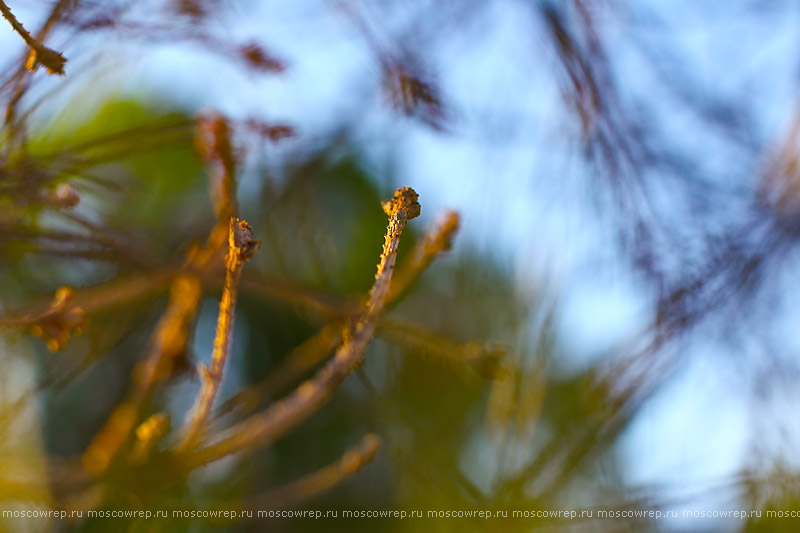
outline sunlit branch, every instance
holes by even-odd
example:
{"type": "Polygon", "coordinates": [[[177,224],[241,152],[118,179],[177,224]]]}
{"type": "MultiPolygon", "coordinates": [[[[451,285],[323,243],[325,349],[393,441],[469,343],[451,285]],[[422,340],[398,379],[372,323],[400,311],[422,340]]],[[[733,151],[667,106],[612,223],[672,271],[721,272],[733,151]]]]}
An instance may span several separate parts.
{"type": "MultiPolygon", "coordinates": [[[[341,340],[342,327],[338,320],[326,324],[315,334],[291,352],[281,363],[279,367],[271,371],[263,382],[245,388],[228,401],[222,409],[222,414],[241,407],[245,410],[254,410],[265,397],[274,397],[325,359],[335,348],[341,340]]],[[[458,228],[459,215],[452,211],[446,211],[435,226],[429,230],[411,252],[409,261],[399,268],[392,281],[390,291],[385,304],[387,308],[399,299],[409,286],[440,253],[450,249],[454,235],[458,228]]],[[[441,343],[437,353],[445,352],[458,355],[462,350],[460,344],[448,340],[441,343]]],[[[379,322],[379,329],[387,330],[390,338],[396,322],[384,316],[379,322]]],[[[403,337],[398,332],[394,337],[403,337]]],[[[452,359],[462,359],[457,356],[452,359]]]]}
{"type": "Polygon", "coordinates": [[[419,215],[420,209],[415,191],[409,188],[397,189],[393,198],[384,202],[382,206],[389,217],[389,224],[385,235],[384,244],[374,283],[365,309],[358,319],[345,329],[344,340],[333,358],[313,377],[302,384],[286,398],[272,405],[265,411],[254,415],[229,429],[225,436],[203,448],[188,453],[184,460],[188,469],[200,466],[252,446],[261,445],[278,438],[307,418],[327,401],[345,378],[363,363],[364,353],[373,338],[378,316],[383,309],[388,294],[400,239],[408,220],[419,215]]]}
{"type": "Polygon", "coordinates": [[[201,388],[191,412],[191,417],[188,422],[181,446],[188,447],[202,434],[222,380],[224,369],[230,348],[239,277],[243,266],[252,257],[261,242],[253,240],[251,227],[245,222],[231,217],[228,238],[228,252],[226,260],[226,278],[221,300],[210,368],[201,367],[201,388]]]}

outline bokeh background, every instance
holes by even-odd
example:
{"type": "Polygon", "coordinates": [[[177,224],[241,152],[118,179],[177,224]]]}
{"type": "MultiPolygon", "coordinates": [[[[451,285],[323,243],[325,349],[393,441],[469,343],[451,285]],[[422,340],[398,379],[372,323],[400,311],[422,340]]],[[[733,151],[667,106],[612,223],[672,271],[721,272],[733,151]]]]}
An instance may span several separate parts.
{"type": "MultiPolygon", "coordinates": [[[[231,530],[451,531],[464,530],[794,531],[799,519],[766,519],[766,510],[800,511],[798,495],[798,292],[800,213],[797,4],[789,1],[387,0],[152,0],[140,2],[6,1],[25,27],[67,58],[64,77],[23,70],[29,48],[4,20],[0,28],[0,97],[5,116],[0,151],[0,496],[2,509],[48,508],[70,501],[108,509],[246,502],[329,463],[371,431],[383,444],[372,463],[324,494],[293,508],[353,510],[655,510],[677,514],[659,519],[334,520],[276,519],[225,524],[231,530]],[[461,223],[452,250],[438,256],[388,314],[361,367],[317,414],[279,442],[209,466],[178,482],[149,474],[104,480],[90,499],[69,483],[69,473],[120,401],[167,305],[168,285],[162,279],[216,224],[208,185],[214,178],[197,139],[205,116],[226,117],[234,147],[239,208],[264,244],[246,269],[221,405],[250,386],[262,391],[251,408],[263,408],[295,385],[271,378],[296,348],[328,326],[330,312],[370,290],[386,223],[379,202],[402,184],[416,188],[423,210],[402,241],[399,266],[446,210],[458,211],[461,223]],[[67,285],[89,314],[81,334],[48,346],[47,327],[35,339],[32,317],[67,285]],[[729,510],[762,511],[746,520],[682,514],[729,510]],[[120,296],[116,282],[142,283],[120,296]]],[[[185,364],[156,395],[148,411],[169,413],[178,428],[200,385],[191,365],[209,359],[218,309],[220,284],[208,283],[193,327],[185,364]]],[[[91,530],[207,530],[221,526],[201,521],[2,519],[7,531],[91,530]]]]}

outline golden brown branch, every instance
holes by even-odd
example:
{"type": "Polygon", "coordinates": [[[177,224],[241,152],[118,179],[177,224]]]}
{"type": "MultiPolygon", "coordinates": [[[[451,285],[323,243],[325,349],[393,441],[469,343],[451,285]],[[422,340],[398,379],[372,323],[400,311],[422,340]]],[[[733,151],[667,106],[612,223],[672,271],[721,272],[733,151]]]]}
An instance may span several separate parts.
{"type": "Polygon", "coordinates": [[[169,305],[154,331],[151,342],[152,347],[148,358],[134,370],[133,387],[128,399],[114,409],[105,425],[97,434],[85,451],[82,458],[83,465],[88,472],[97,475],[105,471],[128,440],[136,425],[156,386],[171,376],[179,362],[179,358],[185,353],[190,325],[194,319],[202,292],[202,286],[196,276],[189,274],[183,274],[175,279],[172,285],[169,305]]]}
{"type": "Polygon", "coordinates": [[[242,267],[252,256],[261,244],[253,239],[252,229],[246,221],[231,218],[228,237],[228,252],[226,260],[226,280],[222,295],[210,367],[201,367],[201,388],[191,412],[191,417],[187,424],[181,447],[190,447],[203,432],[221,382],[231,342],[234,315],[239,279],[242,267]]]}
{"type": "MultiPolygon", "coordinates": [[[[69,301],[71,306],[79,307],[89,314],[105,309],[124,305],[146,297],[164,289],[175,275],[175,269],[165,269],[159,271],[140,276],[124,279],[118,279],[88,287],[73,289],[73,293],[69,301]]],[[[50,315],[55,298],[37,301],[24,308],[4,316],[0,316],[0,328],[17,328],[31,326],[45,317],[50,315]]]]}

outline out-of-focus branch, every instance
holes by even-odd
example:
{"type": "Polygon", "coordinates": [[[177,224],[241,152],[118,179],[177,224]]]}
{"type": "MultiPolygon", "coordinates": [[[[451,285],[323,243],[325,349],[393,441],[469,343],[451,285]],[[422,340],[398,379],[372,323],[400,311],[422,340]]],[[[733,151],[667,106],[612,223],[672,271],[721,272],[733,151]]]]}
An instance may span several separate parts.
{"type": "Polygon", "coordinates": [[[386,305],[397,301],[400,297],[438,255],[451,249],[453,240],[459,228],[460,218],[458,213],[454,211],[445,211],[440,216],[434,227],[429,230],[415,247],[408,262],[398,272],[391,284],[391,290],[386,305]]]}
{"type": "MultiPolygon", "coordinates": [[[[335,461],[318,470],[280,487],[243,500],[239,499],[213,503],[212,508],[189,505],[180,508],[181,512],[178,518],[190,516],[192,511],[201,509],[208,512],[209,509],[235,512],[233,517],[226,515],[225,522],[230,523],[231,518],[242,520],[255,518],[252,513],[241,513],[247,510],[275,510],[291,508],[304,503],[324,493],[358,472],[372,461],[382,445],[381,439],[376,434],[366,434],[357,445],[350,448],[335,461]]],[[[214,513],[205,513],[207,523],[215,524],[221,520],[214,518],[214,513]]]]}
{"type": "Polygon", "coordinates": [[[52,299],[35,302],[24,308],[5,316],[0,316],[0,328],[29,328],[32,334],[43,339],[51,351],[57,351],[64,348],[72,335],[82,332],[86,328],[88,314],[113,307],[120,307],[157,293],[169,284],[175,273],[174,269],[165,269],[148,275],[113,281],[90,287],[76,289],[69,287],[61,287],[52,299]]]}
{"type": "MultiPolygon", "coordinates": [[[[308,288],[290,281],[263,274],[243,274],[239,287],[248,294],[290,305],[315,317],[330,319],[336,323],[358,312],[356,303],[326,292],[308,288]]],[[[160,269],[145,275],[115,280],[89,287],[75,288],[69,305],[82,308],[88,315],[108,309],[122,306],[162,292],[182,270],[175,266],[160,269]]],[[[489,355],[491,351],[474,343],[462,344],[437,334],[424,327],[393,316],[384,316],[379,319],[378,330],[382,336],[435,358],[454,362],[475,361],[489,355]]],[[[311,338],[297,349],[302,355],[290,355],[282,368],[288,372],[286,376],[269,378],[270,384],[265,384],[266,392],[262,397],[279,392],[323,360],[326,354],[334,349],[340,338],[341,330],[331,326],[317,334],[319,338],[311,338]],[[315,356],[309,349],[313,346],[330,346],[315,356]]],[[[0,317],[0,328],[22,328],[31,326],[52,315],[53,298],[47,298],[0,317]]],[[[193,261],[189,268],[202,278],[203,284],[211,289],[219,285],[219,275],[208,265],[200,265],[193,261]]],[[[387,305],[391,304],[401,291],[392,289],[387,300],[387,305]]],[[[417,268],[409,265],[398,271],[398,276],[409,276],[402,272],[417,268]]]]}
{"type": "Polygon", "coordinates": [[[386,316],[379,322],[378,327],[381,336],[393,343],[409,348],[416,354],[429,357],[433,360],[443,363],[450,368],[456,371],[472,371],[472,377],[476,373],[482,377],[489,379],[495,379],[503,375],[497,373],[500,363],[507,349],[504,345],[497,343],[470,342],[462,343],[436,333],[420,325],[395,316],[386,316]]]}
{"type": "Polygon", "coordinates": [[[48,349],[55,352],[64,348],[72,335],[80,334],[84,331],[86,324],[86,311],[74,302],[74,291],[71,287],[65,286],[57,289],[52,300],[45,306],[30,309],[27,313],[8,317],[0,317],[0,327],[11,328],[29,326],[31,334],[42,339],[46,342],[48,349]]]}
{"type": "MultiPolygon", "coordinates": [[[[166,287],[175,274],[174,269],[164,269],[147,275],[115,280],[89,287],[74,289],[73,303],[89,313],[100,311],[118,305],[123,305],[137,299],[143,298],[166,287]]],[[[10,328],[28,326],[38,321],[51,305],[53,299],[39,301],[6,316],[0,318],[0,327],[6,327],[10,328]]]]}
{"type": "MultiPolygon", "coordinates": [[[[395,316],[380,316],[377,331],[384,339],[410,350],[411,354],[444,364],[447,368],[468,378],[481,377],[487,379],[495,379],[503,375],[497,371],[507,348],[501,344],[474,342],[462,343],[436,333],[420,325],[395,316]]],[[[276,369],[270,371],[263,381],[246,387],[235,394],[221,407],[220,416],[236,412],[248,412],[256,409],[263,400],[276,397],[325,359],[341,341],[341,322],[329,322],[315,334],[293,350],[276,369]]]]}
{"type": "Polygon", "coordinates": [[[344,341],[334,356],[314,377],[302,384],[292,393],[283,400],[274,404],[265,411],[254,415],[229,429],[227,435],[203,448],[188,453],[183,459],[187,468],[194,468],[253,446],[260,445],[278,438],[307,418],[327,401],[343,380],[362,364],[365,350],[373,338],[378,316],[383,309],[388,294],[400,239],[408,220],[419,215],[420,207],[417,201],[417,194],[411,189],[405,187],[396,191],[393,198],[383,202],[382,207],[389,217],[389,223],[385,236],[384,244],[374,283],[365,310],[359,319],[348,325],[343,335],[344,341]]]}
{"type": "Polygon", "coordinates": [[[166,435],[170,428],[170,416],[164,413],[156,413],[137,426],[135,433],[136,439],[129,456],[131,463],[138,465],[143,464],[147,462],[153,449],[158,442],[166,435]]]}
{"type": "Polygon", "coordinates": [[[337,460],[333,463],[284,486],[248,500],[245,504],[246,508],[261,509],[280,509],[289,508],[307,501],[339,484],[348,477],[356,473],[373,460],[381,445],[381,440],[376,434],[366,434],[359,443],[349,449],[337,460]]]}
{"type": "Polygon", "coordinates": [[[48,505],[52,504],[47,485],[40,480],[30,482],[0,478],[0,501],[6,502],[13,501],[48,505]]]}
{"type": "Polygon", "coordinates": [[[82,460],[84,467],[88,472],[97,475],[105,471],[115,456],[121,451],[134,429],[156,386],[171,376],[181,357],[185,352],[189,334],[189,327],[194,319],[202,292],[202,285],[195,275],[185,274],[176,278],[172,285],[170,300],[168,307],[158,324],[151,339],[152,347],[148,358],[134,370],[133,387],[128,399],[115,408],[105,425],[97,434],[84,453],[82,460]]]}
{"type": "Polygon", "coordinates": [[[200,118],[197,125],[195,139],[198,150],[210,168],[211,172],[211,179],[209,183],[210,196],[212,200],[216,216],[218,221],[227,221],[236,216],[237,210],[235,174],[236,165],[232,146],[230,128],[227,121],[223,116],[214,114],[200,118]]]}
{"type": "Polygon", "coordinates": [[[263,273],[253,274],[245,273],[240,282],[240,289],[250,295],[287,304],[303,315],[308,316],[332,319],[349,316],[359,309],[358,304],[327,292],[307,287],[295,282],[263,273]]]}

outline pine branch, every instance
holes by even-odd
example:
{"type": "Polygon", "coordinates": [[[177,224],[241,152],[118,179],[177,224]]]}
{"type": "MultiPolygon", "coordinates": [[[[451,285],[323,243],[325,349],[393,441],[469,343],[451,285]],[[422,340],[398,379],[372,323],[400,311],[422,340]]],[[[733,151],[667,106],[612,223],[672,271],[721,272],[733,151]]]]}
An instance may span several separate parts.
{"type": "Polygon", "coordinates": [[[202,366],[200,370],[202,382],[200,391],[193,406],[191,418],[187,424],[181,447],[186,448],[194,444],[197,438],[203,433],[221,382],[231,343],[234,315],[239,279],[242,268],[259,247],[260,242],[252,239],[252,229],[246,221],[231,217],[228,238],[228,252],[226,260],[226,279],[221,300],[210,368],[202,366]]]}
{"type": "Polygon", "coordinates": [[[35,71],[39,65],[44,65],[49,74],[53,74],[64,75],[64,65],[67,60],[61,53],[46,47],[34,38],[23,26],[17,19],[6,4],[4,0],[0,0],[0,12],[13,28],[22,38],[31,50],[25,66],[29,71],[35,71]]]}
{"type": "Polygon", "coordinates": [[[393,198],[382,203],[382,207],[389,217],[389,221],[374,284],[370,292],[366,308],[361,317],[345,329],[343,342],[332,359],[313,377],[302,384],[283,400],[274,404],[265,411],[254,415],[229,429],[223,438],[197,450],[189,451],[183,459],[187,468],[195,468],[237,452],[275,440],[306,419],[326,402],[344,380],[348,376],[363,363],[364,353],[373,338],[378,318],[383,309],[389,290],[400,240],[408,220],[419,215],[420,207],[417,201],[418,196],[412,189],[405,187],[396,191],[393,198]]]}
{"type": "Polygon", "coordinates": [[[95,475],[103,473],[127,443],[142,413],[145,409],[156,387],[172,375],[186,349],[190,325],[194,319],[202,293],[202,285],[195,275],[184,274],[176,277],[172,285],[169,304],[154,332],[151,341],[152,347],[147,359],[135,369],[133,377],[133,386],[128,398],[113,410],[106,423],[96,435],[83,454],[82,462],[86,470],[95,475]]]}

